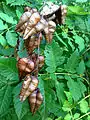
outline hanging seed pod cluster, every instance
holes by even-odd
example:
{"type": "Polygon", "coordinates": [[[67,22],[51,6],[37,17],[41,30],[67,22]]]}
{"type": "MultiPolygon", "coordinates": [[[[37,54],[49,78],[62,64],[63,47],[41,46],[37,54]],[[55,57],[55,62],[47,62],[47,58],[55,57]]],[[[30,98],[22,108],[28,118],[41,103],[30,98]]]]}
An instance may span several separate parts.
{"type": "Polygon", "coordinates": [[[34,49],[37,48],[39,48],[41,40],[43,35],[48,43],[52,42],[53,34],[56,28],[56,24],[63,24],[64,22],[67,10],[66,11],[66,6],[64,5],[59,6],[52,3],[48,6],[44,6],[41,12],[38,12],[37,9],[29,8],[31,7],[26,7],[24,10],[24,12],[20,18],[20,19],[17,25],[16,26],[16,31],[19,32],[22,37],[23,37],[24,43],[25,46],[28,54],[28,57],[22,58],[18,58],[17,60],[17,64],[19,75],[19,79],[22,80],[22,79],[24,80],[22,86],[20,93],[20,100],[23,101],[28,97],[31,108],[31,112],[34,114],[37,110],[41,104],[43,100],[42,94],[41,94],[39,89],[38,86],[39,81],[38,80],[38,72],[42,67],[44,64],[44,57],[35,53],[34,54],[34,49]]]}

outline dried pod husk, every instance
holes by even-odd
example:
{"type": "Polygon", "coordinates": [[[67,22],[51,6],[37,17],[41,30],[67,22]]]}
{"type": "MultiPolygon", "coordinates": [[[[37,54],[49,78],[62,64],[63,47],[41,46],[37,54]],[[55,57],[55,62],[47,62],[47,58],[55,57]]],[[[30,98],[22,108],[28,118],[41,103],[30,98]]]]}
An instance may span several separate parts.
{"type": "Polygon", "coordinates": [[[44,56],[39,56],[38,60],[39,58],[39,69],[41,69],[44,64],[45,58],[44,60],[44,56]]]}
{"type": "Polygon", "coordinates": [[[43,99],[43,98],[40,92],[39,88],[38,88],[29,96],[29,100],[31,111],[34,115],[35,113],[38,109],[42,103],[43,99]]]}
{"type": "Polygon", "coordinates": [[[51,21],[50,22],[49,20],[48,25],[44,30],[44,34],[45,38],[49,44],[52,40],[54,31],[55,31],[56,27],[56,26],[55,22],[51,21]]]}
{"type": "Polygon", "coordinates": [[[43,34],[47,42],[50,43],[52,41],[53,35],[54,34],[51,34],[49,30],[49,25],[46,29],[45,27],[43,34]]]}
{"type": "Polygon", "coordinates": [[[23,26],[18,29],[17,28],[17,32],[20,32],[21,37],[23,35],[28,24],[28,22],[26,22],[22,25],[23,26]]]}
{"type": "Polygon", "coordinates": [[[47,2],[48,6],[46,5],[44,6],[42,11],[41,12],[41,16],[42,14],[44,18],[48,21],[52,20],[53,21],[57,24],[61,24],[59,25],[64,24],[65,20],[65,18],[67,11],[67,6],[65,5],[59,5],[61,6],[56,5],[51,2],[51,3],[48,4],[47,2]]]}
{"type": "Polygon", "coordinates": [[[42,30],[48,26],[48,22],[42,17],[41,16],[40,23],[39,21],[35,27],[37,32],[44,31],[42,30]]]}
{"type": "Polygon", "coordinates": [[[27,39],[33,35],[37,33],[36,29],[34,28],[35,27],[31,28],[28,26],[25,31],[24,34],[23,39],[27,39]]]}
{"type": "Polygon", "coordinates": [[[67,11],[67,6],[65,5],[61,5],[57,11],[55,13],[56,18],[52,20],[57,24],[61,24],[59,25],[64,24],[67,11]]]}
{"type": "Polygon", "coordinates": [[[24,41],[26,49],[27,49],[28,55],[31,55],[32,54],[34,49],[36,48],[34,47],[38,47],[34,45],[36,38],[36,36],[34,35],[30,37],[24,41]]]}
{"type": "Polygon", "coordinates": [[[44,27],[45,26],[41,23],[39,21],[35,27],[36,31],[38,32],[43,31],[44,27]]]}
{"type": "Polygon", "coordinates": [[[41,69],[44,64],[44,57],[42,56],[38,56],[38,54],[33,53],[30,57],[30,58],[34,63],[35,66],[33,71],[31,72],[35,75],[33,76],[37,76],[38,75],[38,71],[41,69]]]}
{"type": "Polygon", "coordinates": [[[31,81],[31,79],[30,74],[27,74],[24,79],[24,80],[20,94],[20,100],[22,101],[23,100],[23,96],[24,96],[26,91],[28,88],[31,81]]]}
{"type": "Polygon", "coordinates": [[[18,24],[16,25],[16,29],[14,30],[19,31],[17,30],[21,28],[19,27],[22,27],[24,23],[28,21],[32,14],[32,10],[31,12],[29,11],[28,13],[28,11],[24,13],[23,14],[20,19],[18,24]]]}
{"type": "Polygon", "coordinates": [[[41,18],[39,13],[38,12],[34,12],[36,13],[33,13],[28,22],[29,22],[28,25],[29,26],[31,27],[37,24],[40,20],[40,18],[41,18]]]}
{"type": "Polygon", "coordinates": [[[32,8],[31,8],[27,6],[27,7],[24,8],[24,12],[28,12],[26,11],[30,12],[32,8]]]}
{"type": "Polygon", "coordinates": [[[20,100],[23,101],[37,88],[38,84],[38,79],[37,78],[33,76],[29,76],[28,81],[24,81],[20,94],[20,100]],[[24,92],[23,93],[23,91],[24,91],[24,92]]]}
{"type": "Polygon", "coordinates": [[[38,12],[34,12],[36,13],[33,13],[28,22],[28,25],[25,31],[23,38],[26,39],[27,39],[31,36],[37,33],[35,26],[40,20],[40,14],[38,12]]]}
{"type": "Polygon", "coordinates": [[[29,73],[34,69],[34,62],[30,60],[27,58],[20,58],[17,63],[17,66],[20,71],[23,71],[29,73]]]}
{"type": "Polygon", "coordinates": [[[49,1],[48,3],[47,1],[41,12],[41,15],[46,16],[53,14],[53,13],[59,9],[59,6],[54,4],[55,3],[53,3],[49,1]]]}
{"type": "Polygon", "coordinates": [[[41,34],[37,34],[33,35],[27,39],[25,41],[25,46],[29,55],[29,56],[33,53],[34,49],[38,47],[39,46],[42,39],[42,34],[40,33],[41,34]],[[40,36],[40,40],[39,38],[40,36]]]}

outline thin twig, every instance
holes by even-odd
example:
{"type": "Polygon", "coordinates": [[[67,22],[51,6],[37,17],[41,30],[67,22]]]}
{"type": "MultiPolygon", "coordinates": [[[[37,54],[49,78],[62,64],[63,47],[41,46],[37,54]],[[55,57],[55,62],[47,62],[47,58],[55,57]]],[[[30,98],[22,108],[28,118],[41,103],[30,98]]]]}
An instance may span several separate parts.
{"type": "MultiPolygon", "coordinates": [[[[89,83],[87,79],[83,77],[76,74],[66,73],[53,73],[56,75],[66,75],[71,76],[75,75],[77,77],[81,78],[85,81],[86,81],[89,86],[89,83]]],[[[49,73],[45,73],[47,74],[39,74],[40,76],[45,75],[49,75],[49,73]]]]}
{"type": "Polygon", "coordinates": [[[84,100],[90,97],[90,94],[88,95],[77,103],[78,104],[79,104],[84,100]]]}
{"type": "Polygon", "coordinates": [[[83,115],[77,119],[75,120],[80,120],[84,117],[89,115],[90,113],[89,111],[88,113],[87,113],[83,115]]]}
{"type": "Polygon", "coordinates": [[[4,31],[0,33],[1,35],[8,31],[9,30],[15,27],[17,25],[14,25],[10,27],[4,31]]]}

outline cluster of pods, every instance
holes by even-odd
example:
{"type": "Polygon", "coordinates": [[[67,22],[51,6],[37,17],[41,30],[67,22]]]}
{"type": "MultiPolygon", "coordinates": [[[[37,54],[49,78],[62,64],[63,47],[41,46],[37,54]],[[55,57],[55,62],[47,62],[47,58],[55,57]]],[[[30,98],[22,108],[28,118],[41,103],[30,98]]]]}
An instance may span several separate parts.
{"type": "Polygon", "coordinates": [[[44,36],[48,43],[50,43],[53,37],[53,34],[55,30],[56,26],[56,24],[62,24],[65,18],[64,17],[66,14],[66,6],[64,5],[58,6],[53,4],[51,7],[49,7],[47,15],[46,12],[45,7],[42,8],[44,9],[40,12],[37,11],[37,9],[29,8],[31,7],[26,7],[24,10],[24,12],[20,18],[20,19],[17,25],[16,26],[16,31],[20,33],[20,34],[23,38],[24,42],[28,55],[28,57],[24,58],[18,58],[17,65],[19,73],[19,76],[20,80],[24,79],[20,93],[20,100],[23,101],[28,97],[31,108],[31,112],[34,114],[37,110],[41,104],[43,100],[42,94],[41,94],[39,89],[38,86],[39,81],[38,80],[38,72],[42,67],[44,64],[44,57],[37,54],[34,51],[35,48],[39,48],[40,43],[42,39],[42,36],[44,36]],[[54,7],[56,7],[54,12],[54,7]],[[58,14],[59,12],[59,16],[58,14]]]}

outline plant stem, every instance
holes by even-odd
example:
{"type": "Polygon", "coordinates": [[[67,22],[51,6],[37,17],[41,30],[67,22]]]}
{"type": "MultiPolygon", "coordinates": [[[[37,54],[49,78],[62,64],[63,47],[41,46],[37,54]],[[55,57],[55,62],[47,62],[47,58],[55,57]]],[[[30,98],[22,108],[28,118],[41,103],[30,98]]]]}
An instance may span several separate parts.
{"type": "MultiPolygon", "coordinates": [[[[89,86],[89,83],[87,79],[83,77],[76,74],[66,73],[53,73],[56,75],[64,75],[73,76],[74,75],[80,78],[81,78],[86,81],[89,86]]],[[[48,73],[44,74],[39,74],[40,76],[45,75],[49,75],[51,73],[48,73]]]]}
{"type": "Polygon", "coordinates": [[[71,113],[72,120],[74,120],[73,115],[71,109],[70,111],[70,115],[71,113]]]}
{"type": "Polygon", "coordinates": [[[10,27],[1,33],[0,32],[1,35],[8,31],[9,30],[15,27],[17,25],[14,25],[10,27]]]}
{"type": "Polygon", "coordinates": [[[90,94],[88,95],[84,98],[78,102],[78,104],[82,103],[80,102],[90,97],[90,94]]]}
{"type": "Polygon", "coordinates": [[[90,114],[90,112],[87,113],[83,115],[77,119],[75,120],[79,120],[86,116],[90,114]]]}

